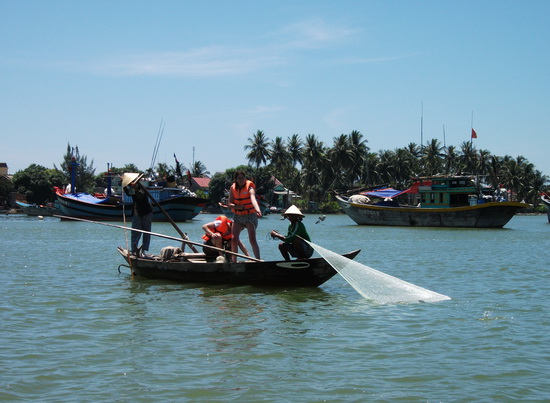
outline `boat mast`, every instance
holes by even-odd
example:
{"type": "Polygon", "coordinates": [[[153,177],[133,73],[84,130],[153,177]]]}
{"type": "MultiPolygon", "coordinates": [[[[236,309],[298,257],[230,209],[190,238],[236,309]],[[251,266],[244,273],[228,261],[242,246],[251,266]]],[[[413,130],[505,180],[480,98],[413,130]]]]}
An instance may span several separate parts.
{"type": "Polygon", "coordinates": [[[151,161],[150,169],[150,173],[153,174],[154,170],[154,164],[155,164],[160,144],[164,130],[164,123],[162,118],[161,121],[157,135],[157,138],[155,144],[151,161]]]}
{"type": "Polygon", "coordinates": [[[422,153],[423,147],[423,101],[421,104],[421,121],[420,129],[421,139],[420,150],[422,153]]]}

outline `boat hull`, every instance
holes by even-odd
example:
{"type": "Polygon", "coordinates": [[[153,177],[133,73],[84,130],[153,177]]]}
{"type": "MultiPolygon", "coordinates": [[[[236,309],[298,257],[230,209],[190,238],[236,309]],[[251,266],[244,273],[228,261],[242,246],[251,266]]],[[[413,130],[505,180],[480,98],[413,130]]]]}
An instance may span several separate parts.
{"type": "Polygon", "coordinates": [[[548,221],[550,224],[550,198],[544,196],[542,197],[541,198],[542,202],[546,209],[548,221]]]}
{"type": "Polygon", "coordinates": [[[529,207],[526,203],[512,202],[489,202],[471,206],[442,208],[400,207],[379,206],[367,204],[353,203],[339,196],[337,199],[341,207],[348,216],[359,225],[399,226],[420,227],[454,227],[477,228],[501,228],[508,223],[518,210],[529,207]]]}
{"type": "MultiPolygon", "coordinates": [[[[327,281],[337,273],[324,258],[315,258],[304,260],[258,262],[250,261],[234,263],[220,263],[202,258],[181,260],[162,261],[159,257],[138,257],[128,254],[127,250],[119,247],[119,251],[136,275],[152,279],[162,279],[186,283],[197,283],[264,286],[285,286],[316,287],[327,281]]],[[[352,259],[361,251],[355,251],[342,255],[352,259]]]]}
{"type": "MultiPolygon", "coordinates": [[[[126,203],[115,198],[97,203],[88,202],[83,197],[79,199],[78,195],[63,195],[57,194],[61,214],[66,216],[97,221],[122,221],[125,219],[131,219],[132,213],[132,203],[126,203]]],[[[201,198],[186,196],[176,196],[158,202],[173,220],[179,222],[187,221],[192,219],[199,214],[206,205],[207,200],[201,198]]],[[[159,222],[168,220],[158,207],[154,205],[153,210],[153,221],[159,222]]]]}
{"type": "Polygon", "coordinates": [[[16,201],[17,206],[28,216],[52,216],[58,214],[60,214],[60,210],[58,208],[54,207],[39,206],[35,204],[30,204],[16,201]]]}

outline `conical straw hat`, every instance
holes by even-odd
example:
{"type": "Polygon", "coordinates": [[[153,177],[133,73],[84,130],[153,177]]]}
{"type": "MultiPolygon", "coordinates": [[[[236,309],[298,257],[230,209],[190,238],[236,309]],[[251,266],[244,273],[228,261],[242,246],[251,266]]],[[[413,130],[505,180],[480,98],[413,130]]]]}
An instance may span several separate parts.
{"type": "Polygon", "coordinates": [[[143,175],[144,174],[132,173],[125,173],[123,174],[122,183],[122,187],[125,187],[132,184],[133,183],[138,181],[143,175]]]}
{"type": "Polygon", "coordinates": [[[297,215],[303,217],[305,217],[298,208],[294,205],[292,205],[281,215],[285,216],[292,215],[297,215]]]}

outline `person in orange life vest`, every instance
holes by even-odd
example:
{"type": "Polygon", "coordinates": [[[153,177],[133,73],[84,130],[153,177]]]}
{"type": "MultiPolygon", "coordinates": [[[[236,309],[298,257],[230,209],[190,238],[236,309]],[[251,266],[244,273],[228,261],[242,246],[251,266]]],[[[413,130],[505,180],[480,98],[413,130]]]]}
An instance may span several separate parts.
{"type": "MultiPolygon", "coordinates": [[[[225,246],[230,243],[232,236],[232,227],[233,221],[225,216],[221,215],[211,222],[205,224],[201,227],[205,233],[202,237],[205,241],[205,245],[213,246],[220,249],[226,249],[225,246]]],[[[213,256],[218,255],[222,256],[223,252],[214,250],[207,247],[203,247],[203,250],[206,255],[213,256]]],[[[242,252],[248,256],[248,252],[242,242],[240,242],[239,246],[242,252]]]]}
{"type": "MultiPolygon", "coordinates": [[[[256,237],[256,231],[258,223],[258,219],[262,214],[256,199],[255,186],[253,182],[246,179],[246,174],[242,171],[236,171],[234,176],[235,180],[231,186],[229,195],[228,206],[234,213],[234,222],[232,232],[233,237],[232,242],[232,251],[236,253],[240,240],[240,234],[246,227],[249,237],[249,241],[256,259],[260,259],[260,252],[256,237]]],[[[232,254],[232,261],[236,262],[236,256],[232,254]]]]}

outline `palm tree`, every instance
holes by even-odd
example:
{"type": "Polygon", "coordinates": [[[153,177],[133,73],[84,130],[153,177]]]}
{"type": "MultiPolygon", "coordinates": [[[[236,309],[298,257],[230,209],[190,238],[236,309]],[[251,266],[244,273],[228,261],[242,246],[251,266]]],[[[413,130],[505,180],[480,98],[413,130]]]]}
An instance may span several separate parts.
{"type": "Polygon", "coordinates": [[[488,174],[490,170],[491,158],[491,153],[487,150],[479,150],[476,160],[476,171],[475,171],[477,175],[486,175],[488,174]]]}
{"type": "Polygon", "coordinates": [[[206,177],[210,175],[210,172],[207,170],[205,165],[200,161],[195,161],[192,165],[190,172],[193,177],[206,177]]]}
{"type": "Polygon", "coordinates": [[[355,158],[354,150],[351,148],[348,136],[342,134],[339,136],[334,138],[334,143],[332,148],[327,151],[327,156],[330,162],[331,171],[334,173],[333,180],[337,186],[347,185],[343,182],[354,166],[354,156],[355,158]]]}
{"type": "Polygon", "coordinates": [[[290,165],[290,155],[285,145],[285,143],[282,137],[276,137],[275,140],[271,144],[270,156],[271,158],[271,164],[278,175],[283,175],[287,172],[290,165]]]}
{"type": "Polygon", "coordinates": [[[362,182],[368,186],[372,186],[373,184],[382,182],[378,169],[379,165],[379,154],[371,152],[367,152],[365,159],[365,166],[360,179],[361,183],[362,182]]]}
{"type": "Polygon", "coordinates": [[[354,182],[360,179],[364,170],[367,166],[367,160],[369,152],[369,147],[365,144],[369,141],[363,140],[363,136],[358,130],[353,130],[348,136],[350,146],[353,153],[354,165],[350,172],[350,179],[354,182]]]}
{"type": "Polygon", "coordinates": [[[379,174],[379,182],[386,183],[390,183],[394,182],[393,162],[394,158],[394,152],[390,150],[381,150],[378,155],[378,160],[377,171],[379,174]]]}
{"type": "Polygon", "coordinates": [[[445,174],[447,175],[451,175],[455,173],[457,168],[458,160],[459,157],[455,146],[449,145],[451,146],[446,147],[444,166],[445,174]]]}
{"type": "Polygon", "coordinates": [[[303,159],[302,152],[302,148],[303,144],[301,139],[299,138],[298,134],[294,134],[288,138],[287,143],[288,152],[290,156],[292,165],[294,168],[298,164],[302,165],[303,159]]]}
{"type": "Polygon", "coordinates": [[[413,161],[409,152],[406,148],[399,148],[394,151],[393,157],[393,169],[394,175],[395,185],[399,188],[405,187],[409,181],[412,175],[411,166],[413,161]]]}
{"type": "Polygon", "coordinates": [[[250,150],[246,157],[250,163],[254,163],[257,172],[262,163],[266,164],[268,159],[270,158],[270,152],[269,148],[270,144],[270,140],[266,137],[263,131],[259,130],[251,138],[247,138],[250,144],[244,146],[245,150],[250,150]]]}
{"type": "Polygon", "coordinates": [[[461,151],[462,153],[459,158],[459,169],[464,173],[468,173],[472,174],[475,173],[475,169],[476,152],[473,146],[470,141],[466,141],[461,144],[461,151]]]}
{"type": "Polygon", "coordinates": [[[502,165],[502,158],[497,156],[491,155],[491,159],[489,163],[488,172],[490,183],[495,189],[500,187],[501,180],[500,180],[502,165]]]}
{"type": "Polygon", "coordinates": [[[443,156],[441,143],[436,139],[432,139],[423,150],[424,171],[428,176],[432,176],[442,171],[442,158],[443,156]]]}
{"type": "MultiPolygon", "coordinates": [[[[331,164],[324,164],[326,157],[324,147],[322,142],[318,140],[314,134],[308,134],[306,137],[303,156],[302,181],[303,190],[305,189],[313,191],[314,187],[322,183],[321,176],[323,165],[328,166],[331,164]]],[[[310,194],[310,199],[314,195],[310,194]]]]}

